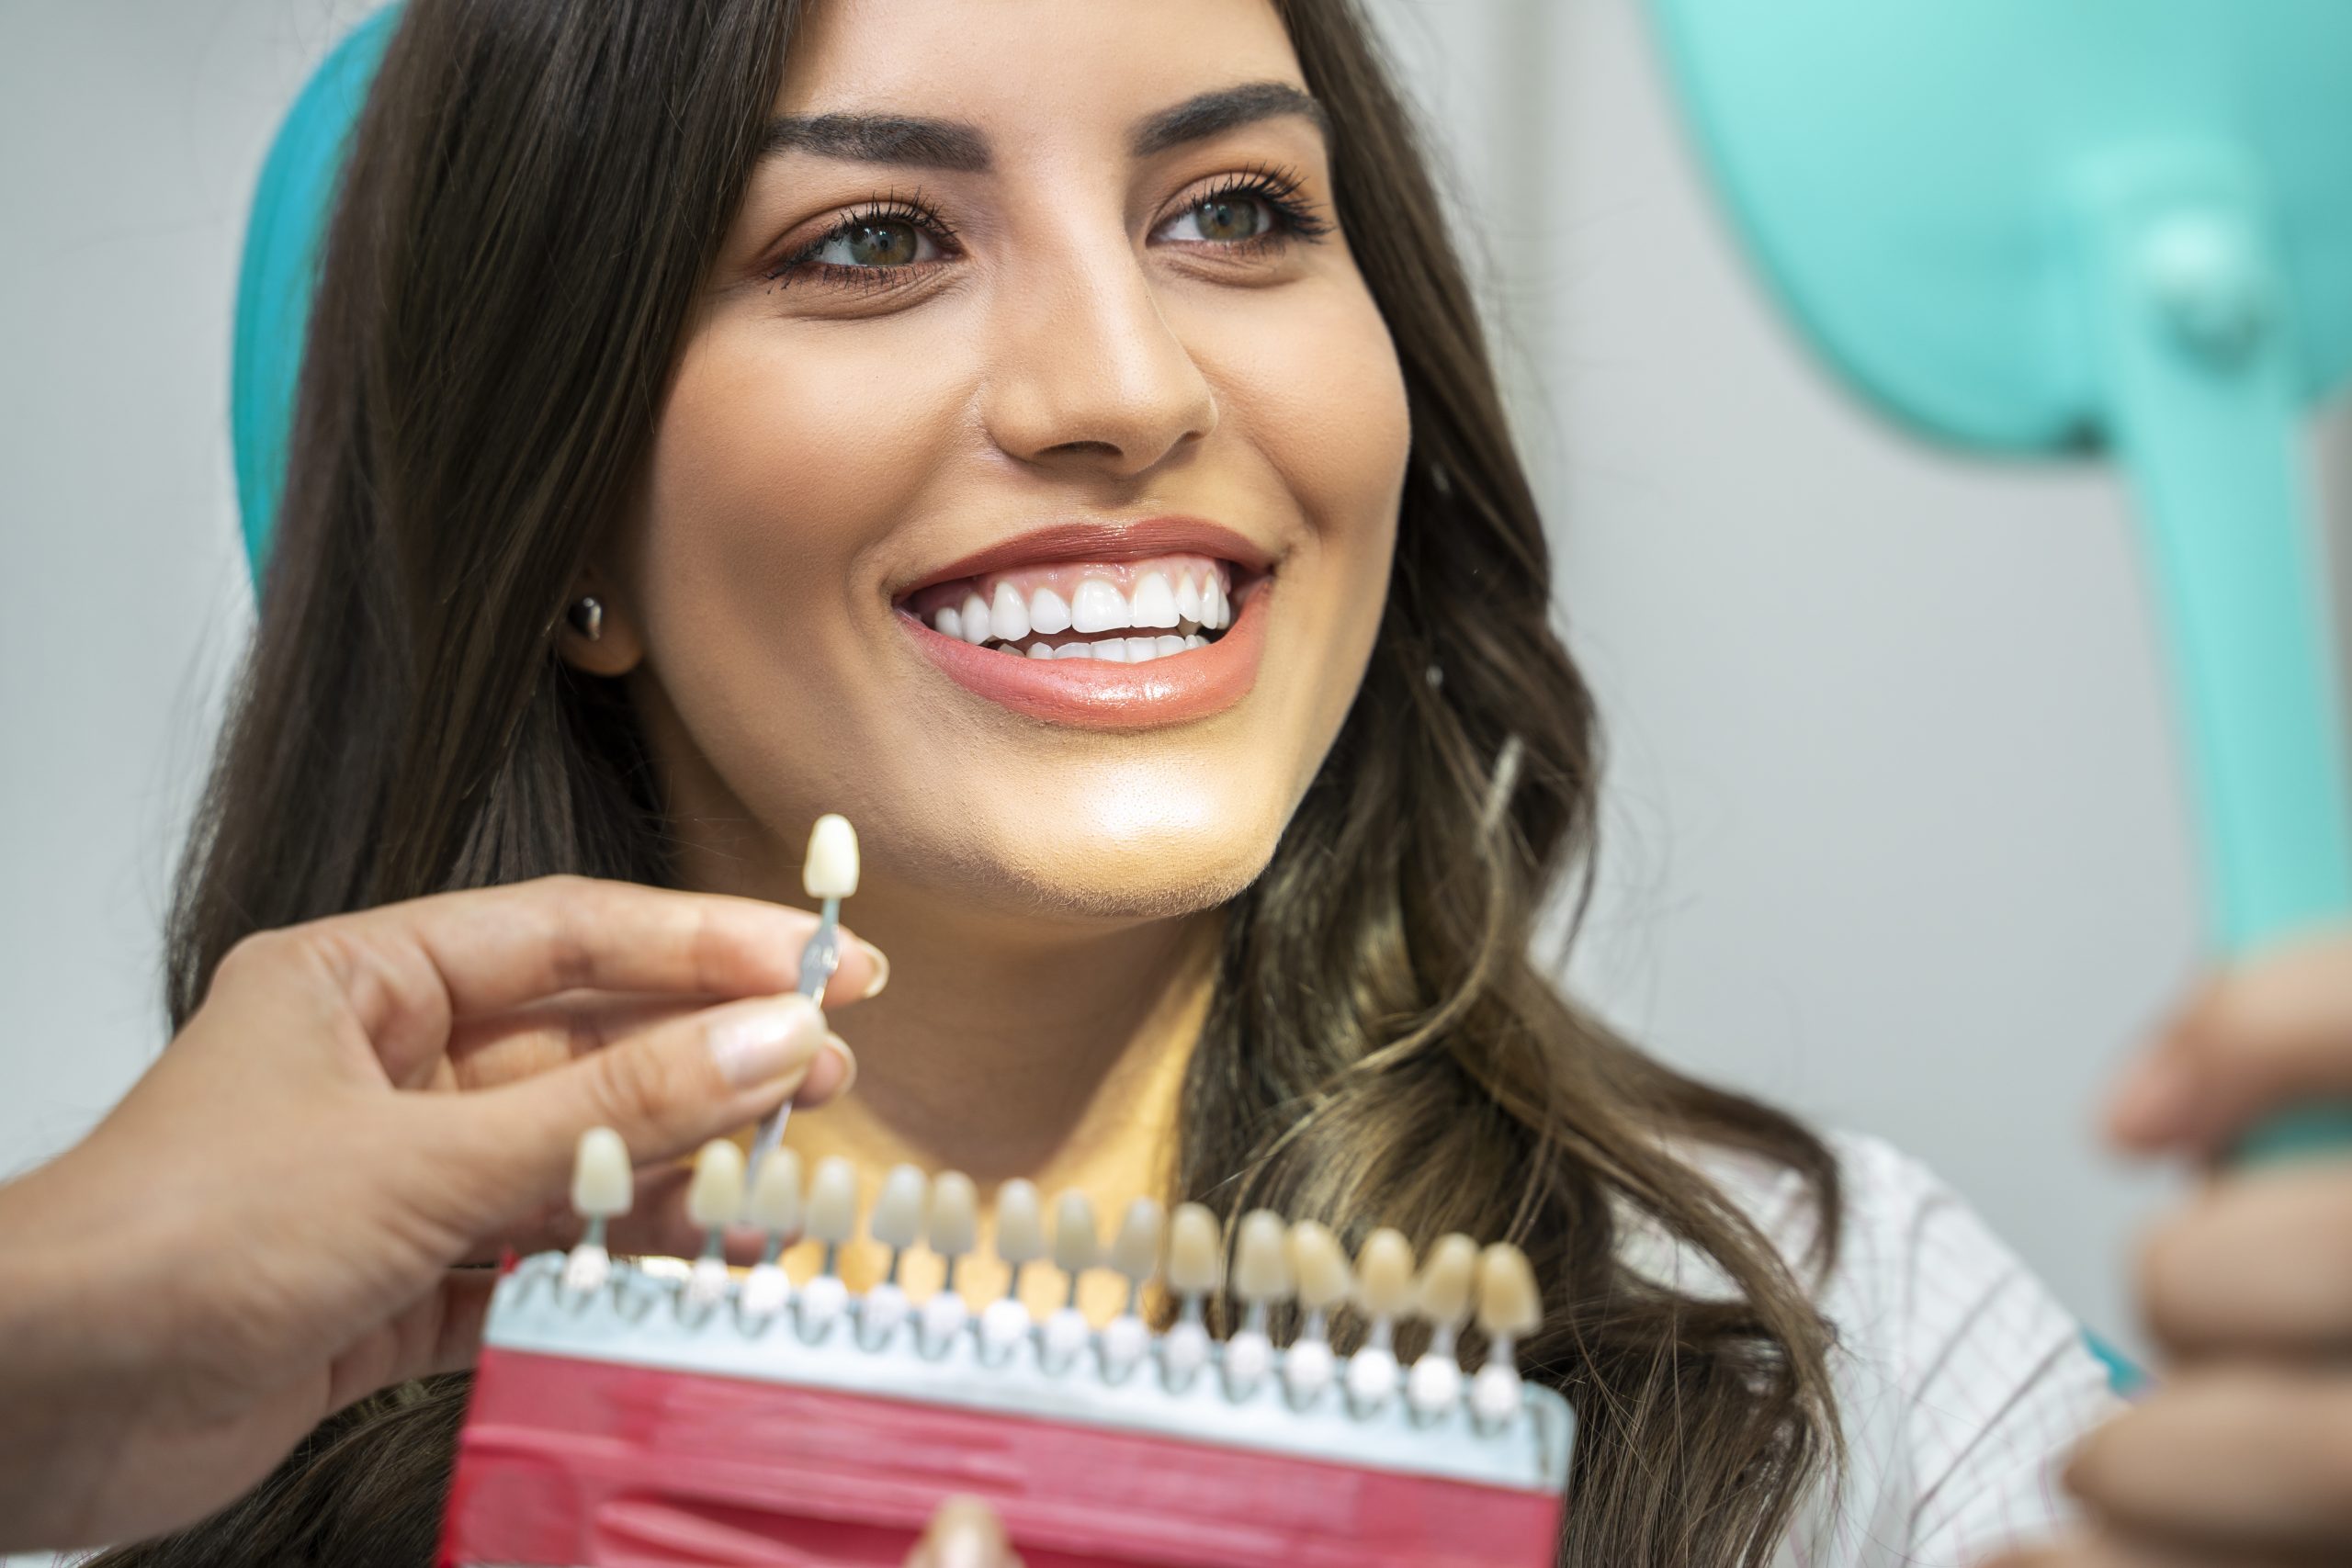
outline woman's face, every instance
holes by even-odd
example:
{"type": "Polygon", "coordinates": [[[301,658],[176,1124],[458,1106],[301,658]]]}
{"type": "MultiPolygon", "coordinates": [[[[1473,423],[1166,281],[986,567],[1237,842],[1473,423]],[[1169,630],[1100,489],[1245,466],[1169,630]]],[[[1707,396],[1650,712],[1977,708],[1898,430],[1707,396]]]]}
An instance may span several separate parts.
{"type": "Polygon", "coordinates": [[[864,839],[867,881],[991,912],[1131,918],[1194,910],[1229,897],[1261,871],[1355,695],[1381,613],[1409,435],[1401,377],[1386,330],[1335,225],[1326,137],[1281,23],[1266,0],[828,0],[797,37],[763,157],[690,332],[659,426],[643,507],[611,572],[605,659],[637,661],[631,678],[696,881],[772,892],[819,812],[848,814],[864,839]]]}

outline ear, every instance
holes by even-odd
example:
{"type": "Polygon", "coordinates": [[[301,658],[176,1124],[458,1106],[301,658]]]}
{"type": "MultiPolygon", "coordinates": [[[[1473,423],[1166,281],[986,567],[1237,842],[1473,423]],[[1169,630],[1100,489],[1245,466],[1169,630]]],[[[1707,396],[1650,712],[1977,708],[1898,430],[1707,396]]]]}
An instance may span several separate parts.
{"type": "Polygon", "coordinates": [[[584,574],[567,600],[558,628],[558,650],[566,662],[583,673],[614,678],[629,672],[644,659],[642,636],[627,606],[595,573],[584,574]],[[592,598],[598,607],[593,617],[595,636],[589,636],[581,606],[592,598]]]}

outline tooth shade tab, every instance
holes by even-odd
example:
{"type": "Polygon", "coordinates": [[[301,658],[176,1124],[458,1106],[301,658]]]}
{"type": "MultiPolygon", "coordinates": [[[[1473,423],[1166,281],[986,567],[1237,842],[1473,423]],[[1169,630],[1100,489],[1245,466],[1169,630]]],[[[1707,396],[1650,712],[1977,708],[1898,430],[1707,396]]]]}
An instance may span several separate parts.
{"type": "Polygon", "coordinates": [[[1101,1260],[1101,1246],[1092,1201],[1083,1191],[1072,1190],[1062,1193],[1056,1205],[1053,1247],[1054,1265],[1067,1274],[1075,1276],[1097,1266],[1101,1260]]]}
{"type": "Polygon", "coordinates": [[[1312,1313],[1327,1313],[1347,1301],[1354,1283],[1347,1257],[1337,1236],[1327,1227],[1313,1220],[1303,1220],[1291,1227],[1287,1239],[1290,1268],[1296,1282],[1296,1295],[1301,1305],[1312,1313]]]}
{"type": "Polygon", "coordinates": [[[875,1240],[897,1251],[910,1247],[922,1237],[928,1183],[924,1171],[911,1164],[902,1164],[893,1167],[888,1174],[869,1216],[868,1232],[875,1240]]]}
{"type": "Polygon", "coordinates": [[[941,1171],[932,1183],[923,1239],[932,1251],[950,1260],[971,1253],[976,1246],[978,1204],[977,1189],[969,1177],[956,1170],[941,1171]]]}
{"type": "Polygon", "coordinates": [[[1108,1253],[1108,1267],[1137,1286],[1148,1280],[1157,1270],[1164,1224],[1163,1212],[1159,1204],[1149,1198],[1138,1198],[1130,1202],[1108,1253]]]}
{"type": "Polygon", "coordinates": [[[1490,1246],[1480,1255],[1477,1282],[1477,1324],[1490,1337],[1516,1339],[1532,1333],[1541,1324],[1542,1309],[1540,1293],[1528,1259],[1521,1249],[1505,1242],[1490,1246]]]}
{"type": "Polygon", "coordinates": [[[750,1223],[771,1235],[796,1233],[801,1224],[801,1163],[797,1151],[779,1145],[765,1157],[752,1179],[747,1216],[750,1223]]]}
{"type": "Polygon", "coordinates": [[[705,1230],[715,1230],[734,1223],[742,1209],[745,1196],[745,1163],[741,1149],[730,1140],[719,1139],[707,1143],[697,1155],[687,1196],[687,1211],[691,1224],[705,1230]]]}
{"type": "Polygon", "coordinates": [[[1414,1312],[1433,1325],[1456,1327],[1469,1315],[1479,1258],[1478,1244],[1461,1233],[1448,1233],[1433,1246],[1417,1292],[1414,1312]]]}
{"type": "Polygon", "coordinates": [[[1169,1288],[1181,1294],[1196,1295],[1215,1291],[1219,1283],[1221,1258],[1220,1232],[1215,1216],[1203,1205],[1187,1202],[1177,1207],[1170,1220],[1166,1276],[1169,1288]]]}
{"type": "Polygon", "coordinates": [[[857,1174],[849,1161],[839,1156],[830,1156],[819,1162],[808,1196],[805,1216],[807,1235],[830,1247],[845,1244],[854,1238],[856,1227],[858,1197],[857,1174]]]}
{"type": "Polygon", "coordinates": [[[1369,1234],[1360,1250],[1356,1267],[1358,1301],[1364,1313],[1375,1318],[1389,1318],[1407,1311],[1412,1301],[1414,1259],[1409,1242],[1397,1231],[1384,1226],[1369,1234]]]}
{"type": "Polygon", "coordinates": [[[1291,1270],[1286,1252],[1287,1228],[1279,1213],[1261,1208],[1244,1215],[1238,1229],[1232,1280],[1234,1293],[1245,1303],[1255,1303],[1272,1301],[1288,1294],[1292,1287],[1291,1270]]]}
{"type": "Polygon", "coordinates": [[[804,889],[813,898],[845,898],[855,894],[860,875],[860,858],[857,840],[852,825],[841,815],[829,813],[819,818],[812,828],[803,873],[804,889]]]}
{"type": "Polygon", "coordinates": [[[572,1208],[584,1218],[602,1219],[628,1213],[633,1200],[633,1171],[627,1147],[619,1134],[611,1128],[596,1127],[582,1133],[576,1149],[571,1194],[572,1208]]]}
{"type": "Polygon", "coordinates": [[[1001,1260],[1014,1268],[1045,1257],[1048,1251],[1038,1190],[1025,1179],[1015,1178],[1005,1182],[999,1190],[996,1205],[995,1249],[1001,1260]]]}

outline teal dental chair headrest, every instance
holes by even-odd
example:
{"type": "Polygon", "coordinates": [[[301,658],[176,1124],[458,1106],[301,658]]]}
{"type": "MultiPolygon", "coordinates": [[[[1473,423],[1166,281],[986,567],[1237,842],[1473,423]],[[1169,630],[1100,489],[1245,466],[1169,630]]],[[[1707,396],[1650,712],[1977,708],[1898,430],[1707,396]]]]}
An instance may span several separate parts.
{"type": "Polygon", "coordinates": [[[257,185],[241,265],[232,348],[232,434],[243,536],[254,579],[258,584],[282,489],[297,384],[321,242],[349,136],[399,12],[390,6],[368,17],[326,58],[291,107],[274,141],[257,185]]]}

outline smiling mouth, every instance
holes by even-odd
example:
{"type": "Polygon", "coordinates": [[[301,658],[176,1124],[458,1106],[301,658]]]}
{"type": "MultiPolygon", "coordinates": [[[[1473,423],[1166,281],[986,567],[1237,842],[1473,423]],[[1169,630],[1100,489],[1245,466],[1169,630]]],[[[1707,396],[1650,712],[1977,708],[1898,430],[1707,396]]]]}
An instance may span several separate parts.
{"type": "Polygon", "coordinates": [[[1116,562],[1065,561],[990,571],[932,583],[903,597],[897,607],[943,636],[1016,659],[1145,663],[1213,647],[1233,625],[1238,604],[1264,575],[1232,561],[1196,553],[1171,553],[1116,562]]]}

